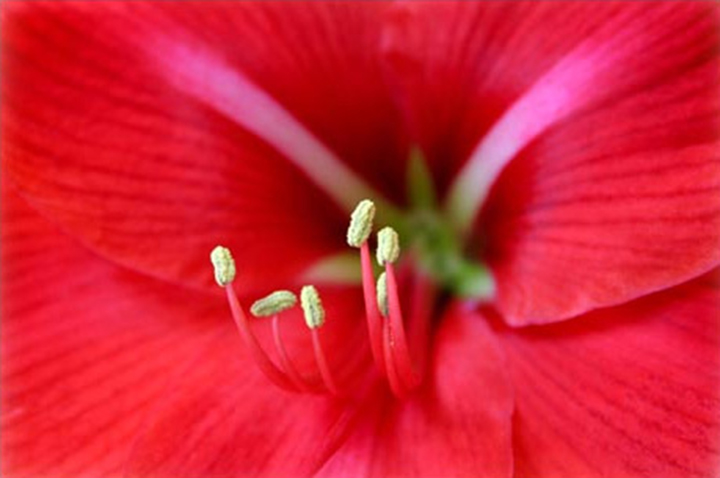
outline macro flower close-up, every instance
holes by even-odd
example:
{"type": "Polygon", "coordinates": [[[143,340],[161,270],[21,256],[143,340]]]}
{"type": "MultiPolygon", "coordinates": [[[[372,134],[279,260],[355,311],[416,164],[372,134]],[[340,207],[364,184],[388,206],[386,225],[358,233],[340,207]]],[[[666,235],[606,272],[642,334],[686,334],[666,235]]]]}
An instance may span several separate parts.
{"type": "Polygon", "coordinates": [[[402,1],[9,1],[2,2],[1,217],[1,475],[6,478],[243,478],[248,477],[707,478],[720,474],[720,8],[716,2],[402,1]]]}

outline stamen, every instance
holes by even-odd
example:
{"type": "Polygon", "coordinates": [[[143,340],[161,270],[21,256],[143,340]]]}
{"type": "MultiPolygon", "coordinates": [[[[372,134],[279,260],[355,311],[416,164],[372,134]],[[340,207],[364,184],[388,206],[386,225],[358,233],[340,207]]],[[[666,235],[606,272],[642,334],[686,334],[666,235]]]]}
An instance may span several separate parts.
{"type": "Polygon", "coordinates": [[[311,330],[312,337],[316,360],[324,384],[331,393],[339,396],[340,392],[333,377],[327,362],[319,333],[319,329],[317,328],[311,330]]]}
{"type": "Polygon", "coordinates": [[[330,392],[335,395],[339,395],[339,390],[331,372],[323,348],[319,331],[325,320],[325,312],[318,293],[314,286],[310,285],[303,287],[301,291],[301,304],[305,317],[306,323],[311,330],[312,338],[316,361],[324,384],[330,392]]]}
{"type": "Polygon", "coordinates": [[[378,278],[376,287],[377,293],[377,301],[378,307],[381,313],[384,317],[388,317],[388,303],[387,286],[386,273],[382,272],[378,278]]]}
{"type": "Polygon", "coordinates": [[[257,317],[272,317],[272,330],[275,348],[279,357],[282,371],[286,374],[292,383],[300,390],[304,392],[311,392],[315,391],[300,374],[291,362],[283,343],[280,332],[280,328],[279,313],[291,308],[297,303],[297,297],[292,292],[285,290],[280,290],[272,293],[265,297],[258,300],[252,305],[250,310],[253,315],[257,317]]]}
{"type": "Polygon", "coordinates": [[[294,366],[291,361],[284,346],[280,333],[279,315],[275,313],[272,317],[272,329],[275,346],[283,368],[294,385],[304,392],[317,392],[318,390],[311,386],[300,374],[294,366]]]}
{"type": "Polygon", "coordinates": [[[378,232],[377,261],[382,266],[388,263],[394,263],[399,257],[400,252],[399,237],[396,231],[390,227],[385,227],[378,232]]]}
{"type": "Polygon", "coordinates": [[[218,245],[211,251],[210,258],[214,268],[215,279],[219,286],[223,287],[229,284],[234,280],[236,273],[235,264],[231,252],[225,247],[218,245]]]}
{"type": "Polygon", "coordinates": [[[370,200],[367,199],[360,201],[351,215],[351,219],[347,234],[347,241],[350,246],[358,248],[362,246],[367,240],[372,231],[372,227],[376,209],[374,203],[370,200]]]}
{"type": "Polygon", "coordinates": [[[301,293],[301,306],[303,310],[305,319],[307,324],[310,329],[316,329],[324,324],[325,316],[325,312],[318,293],[315,287],[311,285],[307,285],[302,288],[301,293]]]}
{"type": "Polygon", "coordinates": [[[393,354],[395,345],[393,337],[391,324],[388,320],[383,323],[383,350],[387,367],[387,374],[388,382],[393,393],[398,398],[404,398],[406,394],[406,390],[403,386],[396,366],[396,361],[393,354]]]}
{"type": "Polygon", "coordinates": [[[229,249],[218,245],[210,255],[215,272],[215,277],[218,284],[225,288],[227,298],[235,324],[251,355],[267,378],[277,386],[288,391],[299,391],[288,378],[270,359],[264,351],[251,331],[248,320],[231,285],[235,275],[235,264],[229,249]]]}
{"type": "Polygon", "coordinates": [[[236,325],[251,354],[261,370],[272,382],[281,388],[290,391],[297,391],[287,377],[270,359],[264,351],[252,333],[247,319],[231,286],[229,284],[226,288],[227,296],[236,325]]]}
{"type": "Polygon", "coordinates": [[[406,333],[404,329],[396,327],[392,320],[385,321],[384,349],[388,372],[387,376],[392,392],[399,398],[404,398],[409,392],[420,384],[426,365],[426,354],[428,346],[430,319],[435,294],[435,290],[432,284],[421,272],[415,275],[412,287],[412,300],[410,328],[408,336],[413,348],[417,353],[411,362],[408,346],[403,347],[409,352],[404,356],[402,351],[406,333]]]}
{"type": "MultiPolygon", "coordinates": [[[[386,340],[393,339],[392,347],[393,365],[397,370],[397,374],[402,383],[402,388],[406,390],[411,389],[419,383],[419,377],[414,369],[410,355],[404,325],[395,276],[393,263],[399,258],[400,251],[398,234],[393,228],[385,227],[378,234],[377,260],[380,264],[385,266],[385,281],[387,305],[389,318],[389,330],[385,338],[385,354],[387,363],[387,349],[389,345],[386,340]]],[[[388,363],[388,372],[391,368],[388,363]]],[[[392,378],[389,372],[388,379],[392,378]]]]}
{"type": "Polygon", "coordinates": [[[401,379],[405,388],[411,389],[420,383],[420,378],[414,369],[411,359],[404,327],[404,323],[400,303],[396,278],[393,264],[388,262],[386,266],[387,285],[388,291],[389,324],[391,328],[393,341],[393,355],[400,379],[401,379]]]}
{"type": "Polygon", "coordinates": [[[385,368],[383,348],[383,328],[377,301],[376,294],[375,283],[369,247],[366,241],[360,248],[363,291],[370,346],[374,362],[381,374],[385,374],[385,368]]]}
{"type": "Polygon", "coordinates": [[[377,368],[383,374],[385,373],[384,358],[382,345],[383,337],[382,326],[375,296],[375,283],[369,249],[367,241],[372,231],[372,227],[375,214],[375,206],[373,202],[367,199],[359,202],[352,214],[347,234],[347,241],[350,246],[360,248],[363,291],[369,339],[372,355],[377,368]]]}
{"type": "Polygon", "coordinates": [[[263,298],[258,300],[252,305],[250,310],[253,315],[257,317],[268,317],[276,315],[283,311],[294,307],[297,302],[297,297],[292,292],[285,290],[280,290],[272,293],[263,298]]]}

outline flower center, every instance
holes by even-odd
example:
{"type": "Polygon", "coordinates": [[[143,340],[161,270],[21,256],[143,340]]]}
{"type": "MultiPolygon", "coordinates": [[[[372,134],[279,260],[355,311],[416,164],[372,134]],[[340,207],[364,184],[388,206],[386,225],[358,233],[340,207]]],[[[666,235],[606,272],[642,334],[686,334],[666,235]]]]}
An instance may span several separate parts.
{"type": "Polygon", "coordinates": [[[492,277],[487,268],[480,263],[467,256],[462,236],[442,212],[436,198],[432,177],[419,150],[415,150],[411,153],[407,175],[409,196],[409,210],[396,216],[395,227],[400,233],[403,248],[410,252],[409,256],[424,273],[428,275],[437,286],[455,296],[466,298],[485,299],[493,295],[494,289],[492,277]]]}
{"type": "MultiPolygon", "coordinates": [[[[366,320],[371,353],[376,368],[397,397],[402,398],[422,383],[436,297],[440,291],[468,299],[485,299],[493,293],[493,281],[485,266],[465,257],[462,242],[451,226],[439,212],[430,175],[419,153],[411,156],[409,174],[410,208],[404,213],[393,212],[393,225],[382,228],[377,235],[376,259],[383,271],[376,277],[369,245],[377,210],[373,201],[366,199],[359,202],[352,214],[347,234],[347,245],[359,249],[366,320]],[[401,260],[401,249],[406,250],[401,260]]],[[[232,287],[235,271],[235,265],[229,250],[219,245],[211,254],[216,280],[225,289],[235,323],[252,356],[263,373],[276,385],[288,391],[310,393],[328,393],[338,396],[346,394],[328,362],[323,346],[322,329],[326,316],[318,291],[312,286],[303,286],[301,293],[301,304],[312,339],[316,370],[314,377],[301,374],[289,358],[281,336],[279,314],[296,305],[297,299],[291,291],[277,291],[254,303],[250,310],[255,317],[271,317],[276,363],[268,355],[253,334],[246,315],[232,287]]]]}

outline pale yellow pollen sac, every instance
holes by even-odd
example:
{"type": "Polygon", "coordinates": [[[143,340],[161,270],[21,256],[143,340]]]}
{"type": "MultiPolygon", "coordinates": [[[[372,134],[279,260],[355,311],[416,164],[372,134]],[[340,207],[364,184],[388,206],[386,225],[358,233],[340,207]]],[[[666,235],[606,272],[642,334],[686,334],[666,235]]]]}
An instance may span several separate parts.
{"type": "Polygon", "coordinates": [[[236,273],[235,263],[230,250],[222,246],[218,245],[211,251],[210,258],[214,268],[215,279],[219,286],[223,287],[230,283],[234,280],[236,273]]]}
{"type": "Polygon", "coordinates": [[[378,307],[383,317],[388,317],[388,293],[387,286],[386,273],[382,272],[378,278],[376,287],[377,295],[377,301],[378,307]]]}
{"type": "Polygon", "coordinates": [[[300,296],[301,304],[307,326],[312,329],[317,328],[323,325],[325,320],[325,311],[316,288],[311,285],[305,285],[301,290],[300,296]]]}
{"type": "Polygon", "coordinates": [[[371,233],[376,209],[374,204],[371,200],[365,199],[360,201],[351,215],[350,224],[347,233],[347,241],[350,246],[360,248],[367,240],[371,233]]]}
{"type": "Polygon", "coordinates": [[[291,308],[297,303],[297,298],[295,294],[286,290],[278,290],[254,302],[249,311],[256,317],[269,317],[291,308]]]}
{"type": "Polygon", "coordinates": [[[378,263],[382,266],[387,262],[394,263],[399,257],[400,252],[399,237],[396,231],[390,227],[385,227],[379,231],[377,236],[378,240],[377,253],[376,255],[378,263]]]}

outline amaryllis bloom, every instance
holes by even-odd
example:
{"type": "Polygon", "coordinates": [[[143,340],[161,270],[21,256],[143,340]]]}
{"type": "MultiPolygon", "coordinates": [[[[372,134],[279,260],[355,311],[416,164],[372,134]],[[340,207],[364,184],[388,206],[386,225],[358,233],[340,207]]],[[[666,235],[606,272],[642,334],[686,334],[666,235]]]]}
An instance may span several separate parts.
{"type": "Polygon", "coordinates": [[[502,477],[706,477],[718,474],[720,451],[720,149],[720,12],[713,2],[304,3],[300,2],[3,2],[2,39],[2,475],[6,477],[502,477]]]}

